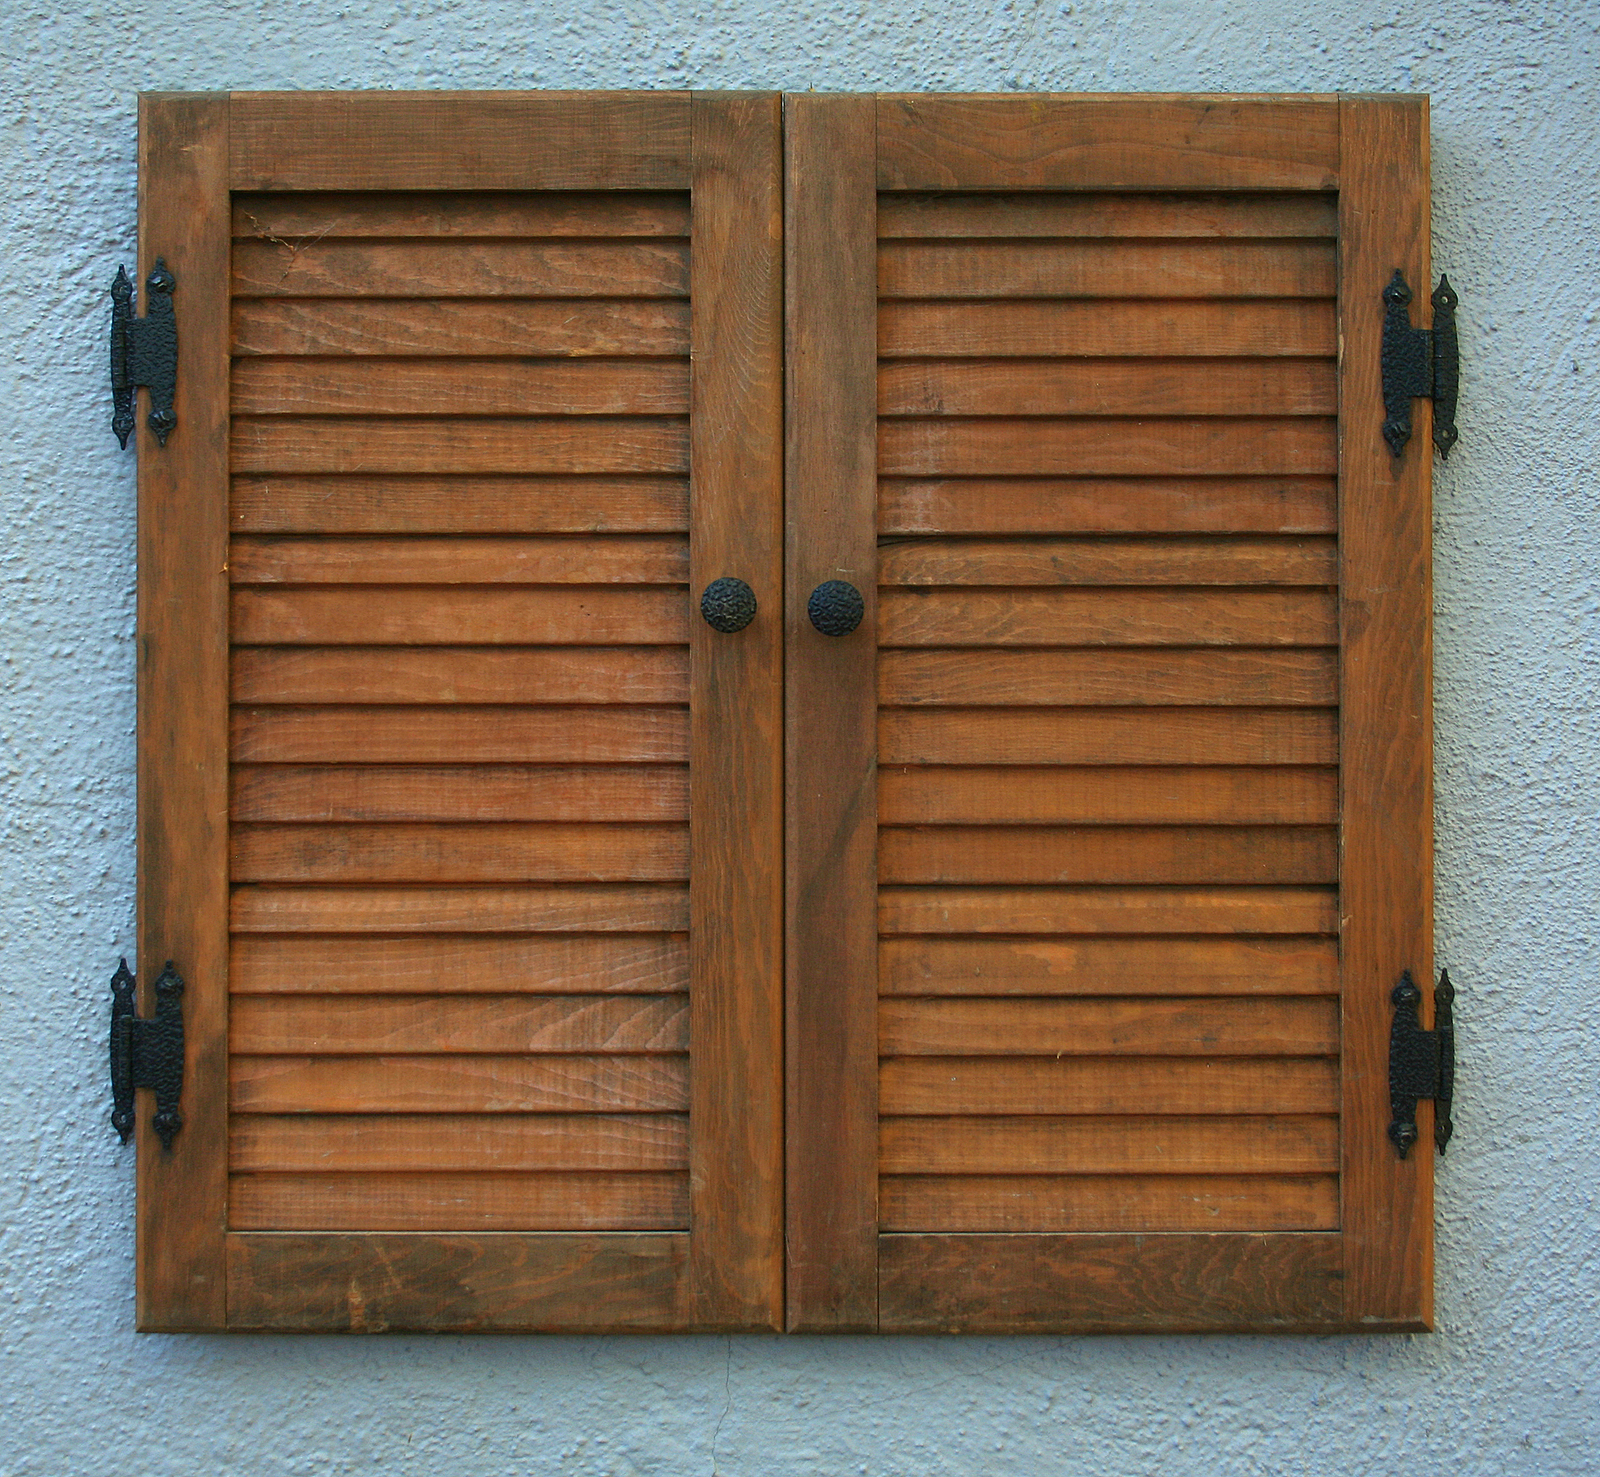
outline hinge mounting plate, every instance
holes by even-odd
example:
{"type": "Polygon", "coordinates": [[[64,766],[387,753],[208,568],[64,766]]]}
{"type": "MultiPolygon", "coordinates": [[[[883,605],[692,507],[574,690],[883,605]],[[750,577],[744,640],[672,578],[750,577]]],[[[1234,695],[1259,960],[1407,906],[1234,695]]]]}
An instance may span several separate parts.
{"type": "Polygon", "coordinates": [[[156,1014],[149,1019],[137,1017],[135,1001],[136,981],[124,958],[110,981],[113,995],[109,1048],[114,1105],[112,1123],[126,1144],[135,1128],[135,1090],[148,1089],[156,1094],[156,1111],[152,1124],[166,1150],[183,1123],[179,1109],[184,1079],[184,1033],[181,999],[185,986],[170,960],[156,981],[156,1014]]]}
{"type": "Polygon", "coordinates": [[[1459,388],[1459,346],[1454,314],[1459,301],[1445,274],[1431,297],[1434,313],[1432,330],[1412,327],[1409,310],[1414,294],[1399,268],[1381,294],[1386,306],[1381,345],[1382,391],[1386,416],[1381,432],[1395,458],[1401,456],[1412,435],[1412,399],[1427,398],[1434,400],[1433,442],[1444,459],[1460,436],[1455,421],[1459,388]]]}
{"type": "Polygon", "coordinates": [[[1403,1160],[1419,1137],[1415,1119],[1417,1102],[1425,1098],[1434,1100],[1434,1143],[1443,1155],[1454,1131],[1452,1117],[1455,1050],[1453,1011],[1455,992],[1447,971],[1442,971],[1435,992],[1435,1030],[1425,1031],[1419,1026],[1418,1007],[1423,996],[1408,970],[1390,994],[1394,1009],[1391,1031],[1389,1068],[1391,1113],[1388,1135],[1403,1160]]]}
{"type": "Polygon", "coordinates": [[[177,279],[160,258],[146,281],[146,317],[134,316],[133,283],[120,265],[111,288],[113,308],[110,336],[110,366],[114,407],[113,430],[124,450],[135,425],[134,402],[138,385],[148,388],[150,408],[146,422],[162,447],[175,426],[174,400],[177,370],[177,331],[172,297],[177,279]]]}

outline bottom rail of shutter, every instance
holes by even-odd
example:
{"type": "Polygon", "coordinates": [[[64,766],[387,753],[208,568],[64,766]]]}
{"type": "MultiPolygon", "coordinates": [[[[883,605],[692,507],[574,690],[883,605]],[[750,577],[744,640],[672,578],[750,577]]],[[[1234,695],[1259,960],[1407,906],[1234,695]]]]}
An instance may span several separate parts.
{"type": "Polygon", "coordinates": [[[681,1331],[688,1327],[688,1232],[663,1233],[491,1233],[468,1235],[397,1233],[332,1234],[248,1233],[227,1236],[228,1322],[229,1329],[323,1332],[474,1331],[593,1333],[681,1331]]]}

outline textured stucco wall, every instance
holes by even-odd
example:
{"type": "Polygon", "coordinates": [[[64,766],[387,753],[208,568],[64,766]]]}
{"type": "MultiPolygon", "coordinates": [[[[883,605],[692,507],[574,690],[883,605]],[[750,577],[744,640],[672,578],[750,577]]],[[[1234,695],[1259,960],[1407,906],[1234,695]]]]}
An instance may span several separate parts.
{"type": "Polygon", "coordinates": [[[6,951],[0,1108],[0,1474],[153,1474],[945,1474],[1584,1473],[1600,1468],[1595,1113],[1593,1074],[1600,793],[1600,526],[1595,518],[1600,275],[1600,5],[1594,0],[1442,0],[1407,8],[1381,0],[1095,0],[944,5],[910,0],[865,11],[830,0],[649,0],[589,7],[482,0],[329,3],[133,0],[116,7],[5,0],[0,9],[5,107],[0,173],[7,377],[0,448],[5,696],[0,712],[6,848],[0,879],[6,951]],[[1439,947],[1462,985],[1460,1136],[1439,1176],[1439,1333],[1419,1338],[1059,1340],[176,1338],[132,1334],[132,1161],[105,1126],[105,975],[133,938],[133,464],[109,435],[104,342],[109,274],[133,253],[136,89],[643,86],[992,90],[1406,90],[1434,95],[1436,257],[1463,295],[1464,442],[1437,482],[1439,947]]]}

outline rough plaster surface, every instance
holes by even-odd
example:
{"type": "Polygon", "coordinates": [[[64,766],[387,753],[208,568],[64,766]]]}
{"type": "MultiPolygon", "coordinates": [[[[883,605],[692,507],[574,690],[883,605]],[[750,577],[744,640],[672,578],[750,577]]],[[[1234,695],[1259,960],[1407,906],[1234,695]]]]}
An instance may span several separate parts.
{"type": "Polygon", "coordinates": [[[245,4],[235,0],[132,0],[116,9],[5,0],[0,9],[6,104],[0,170],[7,378],[0,462],[5,687],[0,742],[7,847],[0,885],[7,948],[0,1086],[1,1474],[629,1474],[1167,1474],[1326,1473],[1579,1474],[1600,1468],[1596,1091],[1584,1040],[1595,1025],[1600,798],[1600,526],[1595,518],[1600,277],[1600,7],[1592,0],[1441,0],[1406,8],[1376,0],[1094,0],[946,5],[910,0],[865,12],[827,0],[653,0],[592,8],[486,0],[245,4]],[[177,1338],[132,1334],[132,1161],[106,1126],[105,977],[133,940],[133,463],[109,434],[105,284],[133,249],[136,89],[688,86],[852,90],[1404,90],[1433,94],[1436,258],[1463,294],[1464,441],[1437,483],[1439,950],[1462,986],[1459,1137],[1439,1175],[1437,1334],[1369,1339],[865,1339],[177,1338]]]}

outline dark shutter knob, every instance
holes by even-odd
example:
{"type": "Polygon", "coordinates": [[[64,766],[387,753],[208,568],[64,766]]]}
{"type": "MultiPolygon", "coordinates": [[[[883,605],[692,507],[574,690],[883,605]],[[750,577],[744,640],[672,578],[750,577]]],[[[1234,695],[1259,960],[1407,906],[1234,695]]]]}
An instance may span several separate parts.
{"type": "Polygon", "coordinates": [[[703,593],[700,604],[701,613],[706,622],[717,631],[727,633],[740,631],[749,625],[757,613],[757,599],[751,587],[741,579],[723,576],[711,582],[703,593]]]}
{"type": "Polygon", "coordinates": [[[847,635],[856,630],[863,620],[865,609],[863,597],[857,588],[848,582],[840,580],[831,580],[818,585],[808,599],[807,612],[813,626],[821,634],[834,637],[847,635]]]}

